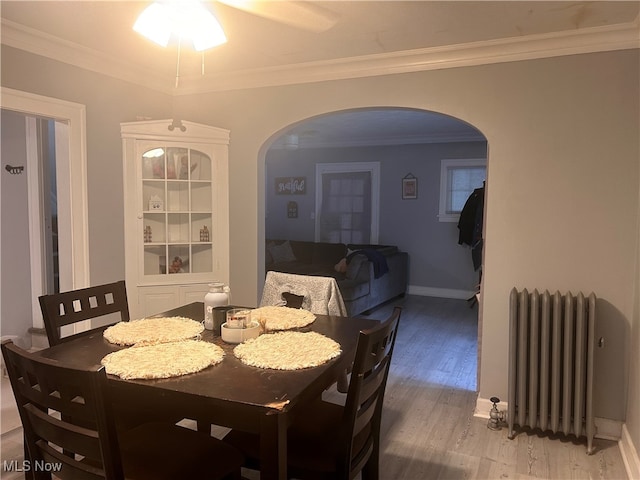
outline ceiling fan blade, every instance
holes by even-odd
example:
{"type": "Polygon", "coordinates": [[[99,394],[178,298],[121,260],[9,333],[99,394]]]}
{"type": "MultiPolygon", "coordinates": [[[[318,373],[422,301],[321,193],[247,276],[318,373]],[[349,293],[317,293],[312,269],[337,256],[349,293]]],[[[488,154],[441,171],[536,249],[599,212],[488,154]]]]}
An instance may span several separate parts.
{"type": "Polygon", "coordinates": [[[321,32],[329,29],[335,25],[338,19],[338,15],[331,11],[318,6],[306,1],[258,0],[217,0],[221,3],[265,18],[287,24],[294,27],[315,32],[321,32]]]}

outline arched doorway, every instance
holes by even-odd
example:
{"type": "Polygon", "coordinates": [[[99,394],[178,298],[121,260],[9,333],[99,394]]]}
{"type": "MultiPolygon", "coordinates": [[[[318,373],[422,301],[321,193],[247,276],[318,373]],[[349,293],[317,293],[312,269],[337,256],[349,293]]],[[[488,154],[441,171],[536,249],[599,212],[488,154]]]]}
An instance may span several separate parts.
{"type": "MultiPolygon", "coordinates": [[[[318,166],[332,164],[380,164],[378,236],[375,243],[396,246],[409,253],[410,262],[408,294],[465,299],[471,298],[478,288],[480,272],[474,266],[469,248],[460,247],[456,215],[441,215],[444,168],[448,165],[473,165],[473,161],[487,159],[487,140],[481,132],[464,121],[440,113],[410,108],[371,107],[334,112],[306,119],[283,129],[271,138],[265,157],[265,239],[318,240],[321,195],[319,191],[318,166]],[[305,183],[304,194],[292,195],[277,193],[277,179],[296,179],[305,183]],[[415,190],[409,194],[402,190],[408,179],[415,190]],[[293,214],[290,208],[292,202],[296,206],[293,214]]],[[[470,192],[483,181],[478,185],[469,184],[457,194],[465,200],[470,192]]]]}

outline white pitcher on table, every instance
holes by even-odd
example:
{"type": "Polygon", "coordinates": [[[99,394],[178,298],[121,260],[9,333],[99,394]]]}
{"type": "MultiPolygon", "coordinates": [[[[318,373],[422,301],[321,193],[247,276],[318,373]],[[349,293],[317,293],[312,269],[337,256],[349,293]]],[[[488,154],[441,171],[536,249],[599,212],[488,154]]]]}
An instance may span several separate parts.
{"type": "Polygon", "coordinates": [[[213,309],[216,307],[225,306],[229,305],[230,295],[230,288],[222,282],[214,282],[209,284],[209,291],[204,298],[204,326],[206,330],[214,330],[213,313],[213,309]]]}

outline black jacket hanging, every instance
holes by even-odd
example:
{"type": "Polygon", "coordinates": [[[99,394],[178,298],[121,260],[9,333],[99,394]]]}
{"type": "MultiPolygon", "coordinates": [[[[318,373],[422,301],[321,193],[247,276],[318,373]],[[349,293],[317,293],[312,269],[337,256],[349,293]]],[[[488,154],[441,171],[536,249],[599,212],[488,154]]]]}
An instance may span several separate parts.
{"type": "Polygon", "coordinates": [[[459,239],[457,243],[469,245],[472,249],[472,258],[475,271],[480,268],[482,261],[481,255],[482,251],[483,212],[484,206],[484,186],[474,190],[467,200],[461,212],[458,224],[459,234],[459,239]]]}

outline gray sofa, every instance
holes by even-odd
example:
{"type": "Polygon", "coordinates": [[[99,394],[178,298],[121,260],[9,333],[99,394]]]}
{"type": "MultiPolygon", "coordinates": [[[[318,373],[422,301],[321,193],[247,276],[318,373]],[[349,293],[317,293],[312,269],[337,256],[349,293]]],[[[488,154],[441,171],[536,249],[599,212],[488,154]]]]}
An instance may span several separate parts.
{"type": "Polygon", "coordinates": [[[330,276],[336,278],[341,294],[350,316],[369,312],[374,308],[392,299],[402,296],[406,293],[408,273],[408,253],[399,251],[396,246],[374,245],[339,244],[307,241],[267,240],[265,254],[265,270],[306,275],[330,276]],[[335,271],[335,265],[345,258],[348,259],[345,272],[335,271]]]}

